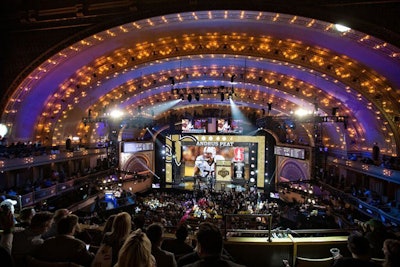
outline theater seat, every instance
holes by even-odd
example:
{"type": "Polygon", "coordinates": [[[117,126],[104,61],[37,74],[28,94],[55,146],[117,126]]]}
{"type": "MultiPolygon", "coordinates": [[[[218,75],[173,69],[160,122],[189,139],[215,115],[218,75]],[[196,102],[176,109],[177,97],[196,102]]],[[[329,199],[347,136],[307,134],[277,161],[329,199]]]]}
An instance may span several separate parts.
{"type": "Polygon", "coordinates": [[[35,258],[31,256],[27,256],[27,266],[30,267],[84,267],[80,265],[75,263],[69,262],[49,262],[40,260],[35,258]]]}
{"type": "Polygon", "coordinates": [[[333,265],[334,261],[333,257],[323,258],[309,258],[301,257],[297,256],[296,259],[295,267],[329,267],[333,265]]]}

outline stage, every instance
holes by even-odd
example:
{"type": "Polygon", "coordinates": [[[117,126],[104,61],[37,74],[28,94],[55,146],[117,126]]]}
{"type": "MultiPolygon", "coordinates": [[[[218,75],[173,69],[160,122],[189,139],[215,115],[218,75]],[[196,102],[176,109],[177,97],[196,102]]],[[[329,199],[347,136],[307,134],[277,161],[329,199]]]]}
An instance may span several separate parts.
{"type": "Polygon", "coordinates": [[[228,191],[232,191],[241,192],[249,190],[250,188],[248,181],[244,179],[237,179],[233,180],[233,179],[221,181],[222,180],[211,181],[204,177],[196,177],[191,176],[187,177],[183,177],[180,179],[176,179],[172,184],[165,186],[168,187],[187,190],[210,190],[218,192],[228,191]]]}

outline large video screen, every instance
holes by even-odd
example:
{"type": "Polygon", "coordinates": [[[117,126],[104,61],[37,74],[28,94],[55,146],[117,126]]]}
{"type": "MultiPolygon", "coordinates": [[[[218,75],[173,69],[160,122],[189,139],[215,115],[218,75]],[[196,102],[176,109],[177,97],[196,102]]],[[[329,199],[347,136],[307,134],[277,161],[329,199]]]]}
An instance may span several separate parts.
{"type": "Polygon", "coordinates": [[[221,118],[197,118],[193,119],[185,118],[181,122],[181,129],[182,133],[214,133],[227,134],[225,133],[234,134],[243,134],[243,121],[239,119],[221,118]]]}
{"type": "Polygon", "coordinates": [[[182,119],[182,133],[206,133],[207,125],[207,119],[182,119]]]}
{"type": "Polygon", "coordinates": [[[171,135],[167,137],[166,142],[167,157],[166,158],[166,182],[171,182],[177,179],[179,180],[186,177],[214,177],[216,181],[233,182],[245,182],[249,181],[262,187],[264,182],[264,171],[265,153],[257,153],[265,150],[265,137],[259,136],[195,135],[186,134],[188,135],[171,135]]]}
{"type": "Polygon", "coordinates": [[[230,119],[219,118],[218,120],[217,118],[217,129],[218,133],[243,133],[243,124],[242,120],[230,119]]]}
{"type": "Polygon", "coordinates": [[[290,147],[275,146],[274,149],[274,154],[276,155],[289,157],[301,159],[305,159],[305,149],[290,147]]]}

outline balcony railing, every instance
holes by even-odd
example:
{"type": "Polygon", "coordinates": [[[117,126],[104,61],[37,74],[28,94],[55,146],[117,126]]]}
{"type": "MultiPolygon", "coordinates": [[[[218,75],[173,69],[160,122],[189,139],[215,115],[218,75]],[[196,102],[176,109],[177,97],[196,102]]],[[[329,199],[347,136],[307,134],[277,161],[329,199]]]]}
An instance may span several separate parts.
{"type": "Polygon", "coordinates": [[[393,183],[400,184],[400,171],[386,168],[365,163],[358,161],[354,161],[346,159],[342,159],[333,157],[328,157],[328,161],[336,165],[339,165],[347,169],[355,171],[359,173],[363,173],[374,177],[388,181],[393,183]]]}
{"type": "Polygon", "coordinates": [[[1,172],[32,167],[51,163],[67,161],[67,160],[76,159],[97,155],[101,155],[106,154],[106,148],[95,148],[91,149],[84,149],[73,151],[65,151],[55,150],[51,153],[47,155],[32,156],[19,158],[4,158],[0,160],[0,170],[1,172]]]}
{"type": "Polygon", "coordinates": [[[102,171],[93,173],[70,180],[69,181],[60,183],[58,182],[51,186],[20,195],[5,195],[7,198],[16,200],[18,202],[17,207],[18,210],[21,210],[22,208],[32,206],[41,201],[52,197],[61,195],[67,192],[81,187],[82,182],[88,182],[92,179],[96,179],[100,176],[109,174],[109,170],[102,171]]]}

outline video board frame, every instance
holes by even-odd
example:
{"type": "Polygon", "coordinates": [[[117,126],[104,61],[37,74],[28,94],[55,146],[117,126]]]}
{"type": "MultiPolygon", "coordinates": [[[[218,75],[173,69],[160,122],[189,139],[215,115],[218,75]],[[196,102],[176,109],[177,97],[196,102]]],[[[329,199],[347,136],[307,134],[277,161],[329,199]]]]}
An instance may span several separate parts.
{"type": "MultiPolygon", "coordinates": [[[[235,135],[221,135],[217,134],[213,135],[209,134],[174,134],[166,136],[166,146],[165,175],[166,183],[173,183],[175,179],[190,176],[190,173],[185,173],[186,169],[181,169],[184,164],[185,148],[190,146],[193,147],[215,147],[220,149],[229,151],[229,149],[242,148],[247,154],[244,163],[247,169],[246,171],[248,174],[246,178],[254,178],[254,184],[260,188],[264,187],[265,163],[265,139],[263,136],[235,135]]],[[[226,161],[232,161],[232,158],[228,157],[226,161]]]]}

